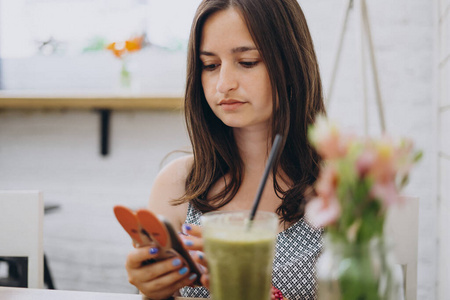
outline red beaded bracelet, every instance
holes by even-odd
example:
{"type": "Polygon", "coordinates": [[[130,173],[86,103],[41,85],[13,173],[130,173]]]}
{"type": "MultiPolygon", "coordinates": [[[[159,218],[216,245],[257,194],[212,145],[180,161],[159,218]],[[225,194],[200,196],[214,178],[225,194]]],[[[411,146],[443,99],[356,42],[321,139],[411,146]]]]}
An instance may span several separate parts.
{"type": "Polygon", "coordinates": [[[272,287],[272,294],[273,294],[275,299],[278,300],[283,300],[283,296],[281,291],[274,287],[272,287]]]}

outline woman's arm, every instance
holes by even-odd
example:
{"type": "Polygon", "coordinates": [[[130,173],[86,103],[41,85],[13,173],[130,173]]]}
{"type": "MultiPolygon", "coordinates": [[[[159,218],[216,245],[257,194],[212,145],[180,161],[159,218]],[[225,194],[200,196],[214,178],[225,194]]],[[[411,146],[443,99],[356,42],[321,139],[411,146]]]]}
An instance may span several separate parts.
{"type": "Polygon", "coordinates": [[[148,206],[148,209],[154,213],[162,215],[170,221],[175,230],[181,230],[181,227],[185,220],[187,212],[188,203],[175,206],[172,205],[172,200],[177,199],[183,196],[185,192],[185,181],[193,162],[193,156],[189,155],[177,159],[170,163],[160,172],[155,180],[151,190],[148,206]]]}
{"type": "MultiPolygon", "coordinates": [[[[127,257],[126,266],[130,283],[136,286],[143,294],[152,299],[165,299],[176,294],[181,287],[193,284],[196,279],[197,275],[191,272],[183,258],[179,256],[146,264],[143,263],[147,260],[159,257],[160,248],[148,246],[134,249],[127,257]]],[[[191,155],[176,160],[169,164],[159,173],[152,187],[148,207],[153,213],[162,215],[169,220],[174,227],[181,230],[181,225],[184,221],[187,211],[187,203],[176,206],[171,206],[171,201],[184,195],[184,184],[192,159],[191,155]]]]}

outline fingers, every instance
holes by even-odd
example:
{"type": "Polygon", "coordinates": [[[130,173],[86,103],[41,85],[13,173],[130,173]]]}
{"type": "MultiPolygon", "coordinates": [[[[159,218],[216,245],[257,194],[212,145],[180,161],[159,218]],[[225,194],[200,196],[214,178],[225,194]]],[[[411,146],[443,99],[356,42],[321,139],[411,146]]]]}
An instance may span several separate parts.
{"type": "Polygon", "coordinates": [[[202,268],[200,268],[203,272],[204,268],[207,268],[208,266],[207,259],[206,261],[205,254],[201,251],[189,251],[190,254],[193,259],[197,264],[202,266],[202,268]]]}
{"type": "MultiPolygon", "coordinates": [[[[170,297],[179,289],[185,286],[193,286],[197,279],[198,275],[191,272],[185,260],[174,251],[172,251],[175,257],[167,258],[168,252],[157,247],[148,246],[140,247],[134,244],[137,248],[131,251],[127,257],[126,266],[129,282],[137,287],[146,296],[153,299],[164,299],[170,297]]],[[[203,241],[201,237],[201,227],[192,225],[182,229],[189,235],[181,237],[184,243],[185,248],[189,250],[195,250],[193,256],[201,269],[205,270],[207,265],[203,253],[198,251],[203,249],[203,241]]]]}
{"type": "Polygon", "coordinates": [[[201,277],[200,281],[203,286],[208,289],[210,288],[209,274],[203,274],[201,277]]]}
{"type": "Polygon", "coordinates": [[[200,251],[196,251],[195,255],[193,256],[199,267],[200,270],[201,268],[202,275],[200,279],[200,283],[205,287],[208,289],[210,288],[209,271],[207,267],[208,266],[207,261],[205,258],[204,253],[200,251]]]}
{"type": "Polygon", "coordinates": [[[203,243],[201,227],[196,225],[188,224],[183,224],[182,229],[183,234],[180,234],[180,238],[181,238],[184,244],[184,247],[188,250],[203,250],[203,243]]]}
{"type": "MultiPolygon", "coordinates": [[[[156,277],[149,281],[145,282],[141,284],[139,289],[146,295],[151,298],[158,298],[156,299],[166,298],[172,295],[176,291],[182,287],[192,285],[196,279],[197,275],[189,272],[189,269],[185,266],[183,266],[179,269],[173,270],[170,272],[166,273],[162,276],[156,277]]],[[[159,271],[154,270],[155,274],[159,271]]]]}
{"type": "Polygon", "coordinates": [[[183,246],[188,250],[198,250],[202,251],[203,249],[203,240],[204,239],[191,236],[188,236],[180,235],[180,237],[183,242],[183,246]]]}
{"type": "Polygon", "coordinates": [[[149,298],[156,299],[163,299],[170,297],[179,289],[184,286],[193,284],[197,277],[197,275],[190,272],[184,259],[179,256],[177,256],[161,260],[163,255],[158,248],[143,247],[132,250],[128,256],[126,265],[129,282],[134,285],[149,298]],[[155,259],[152,263],[146,265],[142,263],[150,259],[155,259]]]}
{"type": "MultiPolygon", "coordinates": [[[[201,273],[206,274],[208,273],[207,266],[208,268],[208,264],[204,254],[203,249],[202,229],[200,226],[191,224],[183,224],[182,229],[183,234],[179,235],[184,244],[185,249],[186,248],[201,272],[201,273]]],[[[209,277],[206,275],[201,277],[201,283],[206,286],[209,286],[209,277]],[[205,280],[206,284],[203,282],[205,280]]]]}
{"type": "Polygon", "coordinates": [[[126,264],[127,271],[129,269],[135,269],[141,267],[142,263],[144,261],[157,258],[159,254],[159,249],[160,248],[147,246],[148,247],[144,247],[136,248],[129,253],[127,257],[126,264]]]}
{"type": "Polygon", "coordinates": [[[202,235],[202,230],[201,226],[196,225],[192,224],[183,224],[182,228],[182,232],[186,235],[191,236],[201,237],[202,235]]]}
{"type": "MultiPolygon", "coordinates": [[[[157,261],[150,264],[134,270],[132,278],[132,282],[140,282],[138,281],[144,282],[151,281],[170,273],[181,270],[185,265],[179,257],[174,257],[176,258],[172,258],[160,261],[157,261]]],[[[180,275],[185,275],[184,269],[180,275]]]]}

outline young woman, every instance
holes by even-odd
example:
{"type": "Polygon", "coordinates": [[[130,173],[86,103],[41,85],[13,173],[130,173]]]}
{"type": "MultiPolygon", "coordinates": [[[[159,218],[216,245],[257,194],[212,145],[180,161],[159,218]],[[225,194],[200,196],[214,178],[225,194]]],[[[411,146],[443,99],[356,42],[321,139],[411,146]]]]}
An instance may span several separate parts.
{"type": "MultiPolygon", "coordinates": [[[[192,26],[188,50],[187,79],[185,101],[185,116],[194,154],[175,160],[162,170],[153,184],[148,207],[151,211],[166,216],[177,229],[184,224],[193,224],[184,228],[190,235],[186,244],[188,249],[201,249],[202,239],[194,237],[202,213],[218,210],[237,210],[250,209],[269,154],[274,136],[279,132],[283,137],[281,156],[277,157],[259,206],[260,210],[275,212],[280,218],[273,272],[273,285],[288,299],[315,299],[314,263],[321,250],[321,232],[310,227],[303,221],[305,201],[304,194],[307,187],[312,185],[318,174],[319,157],[312,149],[307,139],[307,127],[314,122],[316,114],[324,112],[320,75],[312,41],[304,15],[296,0],[204,0],[198,8],[192,26]]],[[[166,299],[177,293],[180,288],[182,296],[207,297],[209,293],[205,287],[191,288],[195,278],[180,257],[142,266],[142,262],[158,255],[158,248],[143,247],[134,249],[128,256],[126,265],[130,282],[151,299],[166,299]]]]}

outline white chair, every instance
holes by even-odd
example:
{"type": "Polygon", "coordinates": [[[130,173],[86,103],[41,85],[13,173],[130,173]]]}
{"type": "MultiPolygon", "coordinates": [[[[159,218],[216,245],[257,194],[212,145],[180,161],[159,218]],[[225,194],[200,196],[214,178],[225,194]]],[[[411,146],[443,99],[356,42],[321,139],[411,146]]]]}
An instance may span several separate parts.
{"type": "Polygon", "coordinates": [[[28,276],[27,280],[29,288],[43,288],[43,220],[44,208],[42,194],[38,191],[0,191],[0,257],[24,257],[28,258],[28,268],[27,272],[28,276]]]}
{"type": "Polygon", "coordinates": [[[392,240],[394,244],[394,250],[395,258],[402,268],[404,281],[405,299],[408,300],[417,300],[417,273],[418,251],[418,232],[419,210],[419,199],[415,197],[402,197],[403,205],[391,207],[387,218],[385,230],[387,234],[392,240]]]}

